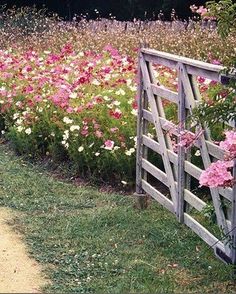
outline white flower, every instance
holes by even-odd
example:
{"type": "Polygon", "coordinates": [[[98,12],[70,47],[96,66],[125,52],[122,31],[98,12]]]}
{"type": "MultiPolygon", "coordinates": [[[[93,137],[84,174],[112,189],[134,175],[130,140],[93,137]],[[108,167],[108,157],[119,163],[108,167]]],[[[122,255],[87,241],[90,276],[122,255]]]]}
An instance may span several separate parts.
{"type": "Polygon", "coordinates": [[[13,118],[15,120],[19,117],[19,113],[14,113],[13,118]]]}
{"type": "Polygon", "coordinates": [[[69,137],[69,131],[67,130],[65,130],[63,136],[63,140],[65,140],[66,141],[69,137]]]}
{"type": "Polygon", "coordinates": [[[32,131],[31,128],[27,128],[25,131],[25,132],[27,135],[31,134],[32,131]]]}
{"type": "Polygon", "coordinates": [[[127,185],[127,182],[122,180],[121,182],[123,185],[127,185]]]}
{"type": "Polygon", "coordinates": [[[78,152],[82,152],[84,149],[83,145],[82,147],[81,145],[78,149],[78,152]]]}
{"type": "Polygon", "coordinates": [[[79,52],[78,54],[81,58],[82,56],[83,58],[84,54],[83,52],[79,52]]]}
{"type": "Polygon", "coordinates": [[[115,146],[114,149],[115,150],[119,150],[121,148],[119,146],[115,146]]]}
{"type": "Polygon", "coordinates": [[[121,103],[119,101],[115,100],[113,103],[114,105],[119,106],[121,103]]]}
{"type": "Polygon", "coordinates": [[[97,157],[101,154],[98,152],[96,152],[95,155],[97,157]]]}
{"type": "Polygon", "coordinates": [[[76,125],[72,125],[70,128],[71,133],[72,132],[76,130],[80,131],[78,130],[80,130],[80,126],[76,125]]]}
{"type": "Polygon", "coordinates": [[[21,125],[23,121],[20,117],[19,119],[16,120],[16,125],[21,125]]]}
{"type": "Polygon", "coordinates": [[[94,144],[94,142],[90,144],[89,147],[90,148],[92,148],[94,144]]]}
{"type": "Polygon", "coordinates": [[[109,74],[107,74],[104,79],[105,81],[109,81],[111,79],[111,75],[109,74]]]}
{"type": "Polygon", "coordinates": [[[106,101],[110,101],[110,98],[108,96],[104,96],[103,99],[106,101]]]}
{"type": "Polygon", "coordinates": [[[121,95],[124,96],[125,95],[125,91],[122,89],[120,89],[114,93],[117,95],[121,95]]]}
{"type": "Polygon", "coordinates": [[[130,149],[125,151],[125,153],[127,156],[131,156],[133,152],[134,154],[135,150],[134,148],[130,148],[130,149]]]}
{"type": "Polygon", "coordinates": [[[72,99],[78,98],[77,97],[77,93],[73,92],[75,93],[72,93],[68,96],[72,99]]]}
{"type": "Polygon", "coordinates": [[[127,82],[127,86],[131,86],[132,82],[132,79],[127,79],[126,84],[127,82]]]}
{"type": "Polygon", "coordinates": [[[100,84],[100,82],[96,79],[95,78],[92,82],[93,85],[99,86],[100,84]]]}
{"type": "Polygon", "coordinates": [[[201,154],[200,150],[198,150],[195,152],[195,156],[201,156],[201,154]]]}
{"type": "Polygon", "coordinates": [[[65,117],[63,118],[63,122],[65,122],[67,124],[72,124],[73,122],[73,120],[67,117],[65,117]]]}
{"type": "Polygon", "coordinates": [[[0,104],[4,104],[4,100],[0,100],[0,104]]]}
{"type": "Polygon", "coordinates": [[[21,126],[18,126],[17,129],[18,132],[22,132],[23,129],[25,129],[21,126]]]}
{"type": "Polygon", "coordinates": [[[137,116],[138,112],[137,110],[133,109],[131,112],[132,115],[137,116]]]}
{"type": "Polygon", "coordinates": [[[131,86],[129,87],[132,92],[136,92],[137,91],[137,87],[135,86],[131,86]]]}

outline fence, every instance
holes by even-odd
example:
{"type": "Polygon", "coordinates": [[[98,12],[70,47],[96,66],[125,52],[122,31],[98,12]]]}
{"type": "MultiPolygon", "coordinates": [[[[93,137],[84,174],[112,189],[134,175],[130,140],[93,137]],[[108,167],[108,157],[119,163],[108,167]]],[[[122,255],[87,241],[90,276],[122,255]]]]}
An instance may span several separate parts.
{"type": "MultiPolygon", "coordinates": [[[[173,126],[171,131],[176,137],[187,128],[185,123],[187,115],[191,114],[193,109],[202,99],[196,77],[203,77],[213,81],[222,82],[226,80],[221,75],[223,67],[145,48],[141,48],[139,58],[139,76],[137,142],[136,195],[143,199],[148,194],[175,215],[180,223],[184,223],[214,249],[216,256],[227,263],[236,264],[236,188],[214,188],[209,189],[210,200],[204,200],[201,195],[191,190],[191,179],[199,180],[202,169],[192,162],[191,152],[186,152],[185,148],[178,145],[178,153],[174,152],[169,130],[171,125],[173,126]],[[154,65],[159,65],[175,69],[178,75],[178,92],[161,86],[155,77],[154,65]],[[177,105],[178,113],[178,123],[175,125],[166,119],[164,104],[167,100],[177,105]],[[213,225],[206,225],[202,215],[209,205],[213,208],[217,223],[213,225]],[[164,168],[160,168],[154,163],[149,160],[150,151],[159,154],[162,160],[164,168]],[[167,187],[169,195],[158,190],[155,184],[159,181],[167,187]],[[152,138],[148,134],[150,125],[155,127],[156,136],[152,138]],[[228,209],[224,209],[227,202],[228,209]]],[[[193,145],[200,151],[203,165],[205,169],[215,160],[224,158],[224,151],[211,141],[209,129],[205,129],[203,133],[199,134],[193,145]]],[[[236,175],[235,168],[234,166],[234,175],[236,175]]]]}

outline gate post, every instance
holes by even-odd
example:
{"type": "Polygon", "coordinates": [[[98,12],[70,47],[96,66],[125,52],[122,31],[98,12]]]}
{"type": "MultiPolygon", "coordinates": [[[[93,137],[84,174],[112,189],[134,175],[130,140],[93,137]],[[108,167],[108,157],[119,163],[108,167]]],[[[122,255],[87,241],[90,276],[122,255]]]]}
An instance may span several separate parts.
{"type": "Polygon", "coordinates": [[[183,70],[184,65],[180,63],[178,66],[179,73],[178,76],[178,118],[179,126],[178,131],[179,135],[178,142],[178,170],[177,191],[177,210],[176,208],[177,217],[180,223],[184,223],[184,199],[185,179],[185,151],[184,147],[180,145],[181,139],[181,132],[185,130],[186,111],[185,104],[185,94],[184,90],[182,76],[183,78],[183,70]]]}
{"type": "Polygon", "coordinates": [[[138,208],[143,209],[147,208],[147,196],[144,192],[142,188],[142,181],[143,173],[145,178],[147,177],[147,173],[143,171],[142,166],[142,159],[143,157],[147,157],[147,148],[143,146],[142,137],[146,129],[146,122],[144,122],[143,115],[143,109],[147,103],[147,97],[144,97],[143,82],[142,78],[143,78],[141,69],[140,60],[142,58],[142,54],[141,49],[142,45],[140,43],[140,48],[138,62],[138,94],[137,101],[138,105],[137,124],[137,139],[136,162],[136,192],[134,196],[136,196],[138,201],[137,200],[138,208]]]}

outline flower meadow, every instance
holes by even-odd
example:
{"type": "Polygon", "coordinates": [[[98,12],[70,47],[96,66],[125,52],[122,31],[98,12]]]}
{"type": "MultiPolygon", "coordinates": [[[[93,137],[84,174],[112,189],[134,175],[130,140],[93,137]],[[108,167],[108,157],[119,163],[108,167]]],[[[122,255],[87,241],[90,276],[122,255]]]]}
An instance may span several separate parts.
{"type": "MultiPolygon", "coordinates": [[[[0,108],[1,112],[0,123],[3,136],[9,140],[16,151],[34,158],[47,158],[55,162],[68,161],[74,165],[77,175],[126,185],[134,183],[135,177],[137,94],[137,53],[140,40],[146,39],[152,48],[216,63],[227,63],[234,53],[233,46],[236,37],[230,35],[224,46],[215,31],[198,28],[186,29],[178,25],[165,25],[158,22],[151,22],[142,26],[130,22],[125,31],[120,22],[108,21],[86,21],[67,23],[48,17],[34,16],[34,24],[28,22],[27,14],[36,12],[25,11],[23,15],[16,14],[8,21],[10,15],[6,16],[0,29],[0,36],[3,41],[0,47],[0,108]],[[15,18],[25,20],[25,26],[13,32],[15,18]],[[25,30],[30,27],[30,31],[25,30]]],[[[161,83],[173,90],[177,90],[176,72],[161,66],[155,66],[156,73],[161,83]]],[[[198,81],[203,96],[208,99],[210,94],[217,85],[199,76],[198,81]]],[[[221,174],[220,184],[232,181],[232,176],[229,171],[231,164],[214,165],[214,173],[223,168],[225,172],[221,174]]],[[[226,134],[226,141],[221,143],[222,148],[235,152],[235,132],[226,134]]],[[[207,171],[201,178],[201,185],[214,185],[210,181],[212,171],[207,171]]],[[[176,119],[173,113],[173,105],[167,103],[165,108],[168,118],[176,119]]],[[[150,136],[154,136],[154,129],[150,128],[150,136]]],[[[185,144],[188,140],[185,133],[185,144]]]]}

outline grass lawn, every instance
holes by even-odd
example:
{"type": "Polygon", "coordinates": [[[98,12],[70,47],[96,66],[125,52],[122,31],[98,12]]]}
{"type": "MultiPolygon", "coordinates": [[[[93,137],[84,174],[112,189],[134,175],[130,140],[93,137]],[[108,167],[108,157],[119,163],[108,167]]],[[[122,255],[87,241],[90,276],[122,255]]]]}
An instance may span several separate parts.
{"type": "Polygon", "coordinates": [[[184,226],[179,224],[173,216],[155,202],[151,204],[147,210],[141,211],[135,208],[135,200],[131,197],[112,194],[99,193],[96,189],[86,187],[82,188],[57,180],[40,167],[36,167],[15,156],[6,146],[0,145],[0,170],[1,176],[0,205],[10,207],[20,212],[14,223],[15,228],[23,233],[31,255],[39,261],[44,266],[47,276],[51,279],[52,283],[46,287],[45,292],[76,293],[153,293],[167,292],[184,293],[188,292],[203,293],[217,292],[222,293],[232,293],[236,291],[232,278],[232,268],[223,264],[215,258],[213,253],[197,236],[184,226]]]}

